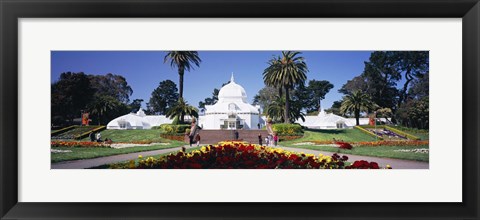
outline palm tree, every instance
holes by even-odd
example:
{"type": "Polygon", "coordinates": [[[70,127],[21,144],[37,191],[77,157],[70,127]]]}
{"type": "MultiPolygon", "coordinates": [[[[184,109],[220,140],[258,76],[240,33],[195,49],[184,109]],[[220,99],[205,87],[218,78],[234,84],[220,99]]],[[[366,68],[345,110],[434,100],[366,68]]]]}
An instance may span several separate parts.
{"type": "Polygon", "coordinates": [[[289,90],[295,85],[300,84],[305,82],[308,69],[303,57],[297,56],[302,53],[298,52],[288,51],[282,51],[282,56],[274,57],[268,62],[269,66],[264,70],[263,77],[264,81],[267,86],[272,86],[278,88],[280,92],[282,88],[285,90],[285,98],[284,119],[285,123],[290,123],[289,117],[290,103],[289,90]]]}
{"type": "MultiPolygon", "coordinates": [[[[284,120],[285,104],[285,97],[275,96],[275,99],[267,106],[266,110],[267,116],[275,121],[286,121],[284,120]]],[[[301,112],[301,106],[293,104],[294,105],[290,105],[289,114],[289,118],[290,122],[294,122],[295,120],[299,118],[305,121],[305,114],[301,112]]]]}
{"type": "Polygon", "coordinates": [[[93,102],[87,107],[90,111],[91,114],[96,115],[97,115],[98,119],[98,125],[100,125],[101,121],[101,116],[102,116],[107,112],[111,111],[117,108],[119,104],[119,101],[114,98],[110,96],[100,96],[95,98],[93,102]]]}
{"type": "Polygon", "coordinates": [[[189,115],[193,117],[198,118],[198,110],[194,106],[188,105],[188,104],[183,98],[179,98],[177,104],[173,106],[166,112],[166,116],[172,119],[176,117],[180,118],[180,124],[184,123],[184,117],[185,115],[189,115]]]}
{"type": "Polygon", "coordinates": [[[360,112],[365,112],[370,110],[376,107],[376,105],[371,99],[369,95],[358,90],[356,90],[351,94],[344,96],[343,99],[340,110],[342,114],[349,113],[353,113],[356,119],[356,124],[358,127],[359,123],[360,112]]]}
{"type": "Polygon", "coordinates": [[[198,52],[194,51],[169,51],[164,58],[164,63],[170,61],[171,68],[176,67],[178,68],[179,80],[179,98],[183,98],[183,86],[184,72],[185,70],[190,71],[190,69],[193,69],[193,65],[199,67],[201,60],[198,55],[198,52]]]}

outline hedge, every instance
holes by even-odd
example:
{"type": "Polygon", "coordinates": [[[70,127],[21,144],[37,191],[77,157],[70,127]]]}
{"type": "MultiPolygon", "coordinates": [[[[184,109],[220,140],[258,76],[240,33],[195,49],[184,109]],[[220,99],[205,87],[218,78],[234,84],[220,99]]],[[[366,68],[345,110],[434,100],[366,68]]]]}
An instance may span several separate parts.
{"type": "Polygon", "coordinates": [[[272,127],[273,131],[277,133],[280,136],[294,136],[303,135],[304,132],[300,124],[273,124],[272,127]]]}
{"type": "Polygon", "coordinates": [[[162,133],[167,134],[173,135],[178,134],[183,134],[187,131],[186,130],[190,128],[190,125],[186,124],[175,125],[171,124],[162,124],[159,129],[161,129],[162,133]]]}

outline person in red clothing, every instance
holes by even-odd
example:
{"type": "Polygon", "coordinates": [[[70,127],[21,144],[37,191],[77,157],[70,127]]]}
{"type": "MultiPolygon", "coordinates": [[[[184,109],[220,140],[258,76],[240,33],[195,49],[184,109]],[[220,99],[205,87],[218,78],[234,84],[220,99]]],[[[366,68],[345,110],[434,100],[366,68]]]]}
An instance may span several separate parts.
{"type": "Polygon", "coordinates": [[[278,142],[278,134],[276,133],[274,133],[274,137],[273,138],[274,142],[274,146],[276,147],[278,142]]]}

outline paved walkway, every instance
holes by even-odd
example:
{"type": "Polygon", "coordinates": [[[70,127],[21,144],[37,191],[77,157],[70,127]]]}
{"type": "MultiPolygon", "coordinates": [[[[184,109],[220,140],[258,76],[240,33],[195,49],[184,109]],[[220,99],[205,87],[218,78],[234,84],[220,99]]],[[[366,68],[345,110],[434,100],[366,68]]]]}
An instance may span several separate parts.
{"type": "MultiPolygon", "coordinates": [[[[177,151],[181,150],[181,147],[177,147],[175,148],[163,149],[151,151],[128,153],[129,154],[116,155],[90,159],[69,161],[55,163],[51,165],[51,169],[82,169],[94,167],[103,165],[136,159],[140,155],[145,157],[177,151]]],[[[396,159],[365,156],[345,154],[339,154],[341,155],[345,155],[349,157],[349,161],[364,160],[377,162],[379,166],[384,167],[388,164],[394,169],[429,169],[429,163],[417,161],[396,159]]],[[[297,152],[301,152],[318,155],[319,154],[328,155],[332,156],[335,152],[329,152],[314,150],[299,148],[294,148],[278,146],[281,148],[290,151],[297,152]]],[[[192,148],[187,145],[186,148],[192,148]]]]}
{"type": "MultiPolygon", "coordinates": [[[[378,162],[379,166],[384,167],[388,164],[394,169],[429,169],[429,163],[425,162],[409,160],[396,159],[388,158],[374,157],[368,156],[354,155],[339,153],[339,155],[344,155],[348,157],[348,161],[352,162],[359,160],[365,160],[371,162],[371,161],[378,162]]],[[[316,155],[320,154],[332,156],[335,152],[329,152],[314,150],[299,148],[294,148],[278,146],[281,148],[289,151],[298,152],[302,152],[316,155]]]]}

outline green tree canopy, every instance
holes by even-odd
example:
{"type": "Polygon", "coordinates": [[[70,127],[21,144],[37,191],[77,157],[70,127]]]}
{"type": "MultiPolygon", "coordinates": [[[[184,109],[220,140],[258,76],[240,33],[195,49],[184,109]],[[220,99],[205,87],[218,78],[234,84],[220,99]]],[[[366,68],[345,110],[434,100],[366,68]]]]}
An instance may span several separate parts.
{"type": "Polygon", "coordinates": [[[167,111],[175,105],[176,105],[179,98],[178,90],[175,83],[173,81],[169,80],[165,80],[160,82],[158,87],[152,92],[151,97],[149,101],[149,107],[151,111],[152,111],[156,114],[166,114],[167,111]]]}
{"type": "Polygon", "coordinates": [[[296,85],[300,84],[304,84],[307,77],[306,74],[308,70],[304,57],[298,56],[302,53],[291,51],[282,51],[282,55],[277,57],[272,58],[268,63],[268,67],[264,70],[263,77],[264,81],[267,86],[271,86],[277,88],[281,88],[285,89],[285,108],[284,117],[285,123],[290,123],[289,113],[290,107],[290,90],[296,85]]]}
{"type": "Polygon", "coordinates": [[[57,118],[57,121],[51,123],[65,124],[67,120],[68,121],[72,122],[74,118],[79,118],[81,114],[81,111],[85,110],[88,103],[92,101],[95,90],[92,86],[88,76],[82,72],[78,73],[68,72],[60,74],[59,80],[51,85],[51,111],[52,119],[57,118]]]}
{"type": "Polygon", "coordinates": [[[193,117],[198,118],[198,109],[193,106],[188,105],[188,104],[183,98],[179,98],[178,102],[172,107],[167,111],[166,116],[172,119],[175,118],[179,118],[179,123],[182,124],[184,123],[184,116],[188,115],[193,117]]]}
{"type": "Polygon", "coordinates": [[[347,95],[343,97],[343,99],[340,110],[343,114],[348,113],[353,113],[355,118],[356,118],[356,125],[359,125],[359,121],[360,113],[363,112],[367,112],[376,108],[376,104],[371,100],[370,96],[360,91],[355,91],[351,94],[347,95]]]}
{"type": "Polygon", "coordinates": [[[129,98],[133,92],[132,88],[129,86],[126,80],[123,76],[109,73],[105,75],[88,75],[93,88],[96,90],[94,94],[101,96],[110,96],[116,99],[120,102],[127,104],[129,102],[129,98]]]}
{"type": "Polygon", "coordinates": [[[320,110],[321,106],[321,100],[323,100],[328,92],[335,86],[328,81],[324,80],[309,80],[307,88],[309,97],[307,98],[310,102],[308,106],[306,108],[307,112],[318,111],[320,110]]]}

